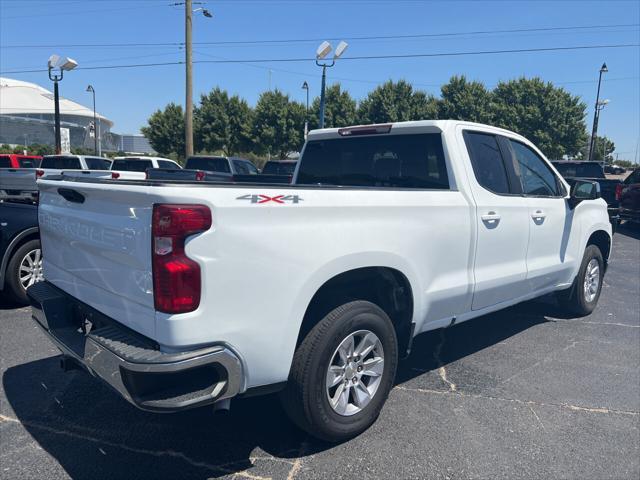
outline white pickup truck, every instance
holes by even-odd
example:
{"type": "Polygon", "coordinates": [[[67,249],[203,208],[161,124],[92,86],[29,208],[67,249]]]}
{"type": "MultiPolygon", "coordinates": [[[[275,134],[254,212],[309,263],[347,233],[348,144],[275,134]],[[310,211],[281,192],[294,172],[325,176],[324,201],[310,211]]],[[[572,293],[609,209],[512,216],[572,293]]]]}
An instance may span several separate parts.
{"type": "Polygon", "coordinates": [[[429,330],[446,327],[555,291],[562,305],[577,315],[586,315],[596,307],[611,247],[611,225],[596,182],[577,181],[572,190],[533,144],[515,133],[484,125],[454,121],[422,121],[313,131],[309,135],[291,184],[188,183],[70,178],[40,180],[39,219],[46,281],[29,288],[33,317],[62,351],[64,368],[84,368],[113,387],[120,395],[145,411],[173,411],[208,404],[225,407],[231,397],[279,391],[293,421],[316,437],[335,442],[359,434],[375,421],[392,387],[399,357],[408,354],[414,336],[429,330]]]}

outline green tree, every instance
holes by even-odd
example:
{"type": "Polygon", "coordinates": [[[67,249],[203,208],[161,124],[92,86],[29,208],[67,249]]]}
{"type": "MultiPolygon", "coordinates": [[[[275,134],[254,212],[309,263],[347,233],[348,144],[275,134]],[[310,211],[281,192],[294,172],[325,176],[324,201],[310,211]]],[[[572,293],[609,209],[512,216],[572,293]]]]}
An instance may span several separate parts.
{"type": "MultiPolygon", "coordinates": [[[[343,127],[353,125],[357,123],[357,106],[356,102],[351,96],[348,91],[342,89],[340,84],[333,84],[326,89],[325,94],[325,127],[329,128],[334,127],[343,127]]],[[[309,113],[310,116],[309,121],[310,128],[318,128],[319,122],[320,98],[316,97],[314,100],[309,113]]]]}
{"type": "Polygon", "coordinates": [[[555,87],[549,82],[545,83],[540,78],[520,79],[499,83],[493,92],[494,102],[494,124],[516,132],[526,137],[538,146],[548,158],[559,159],[565,155],[576,156],[586,143],[586,127],[585,120],[586,106],[578,96],[572,95],[562,88],[555,87]]]}
{"type": "Polygon", "coordinates": [[[255,139],[257,153],[267,153],[284,158],[290,151],[297,151],[302,147],[304,134],[303,130],[305,111],[305,105],[290,100],[289,96],[277,89],[262,93],[254,110],[253,135],[255,139]]]}
{"type": "Polygon", "coordinates": [[[211,152],[222,150],[225,155],[232,155],[242,152],[249,152],[252,147],[252,117],[253,113],[247,102],[236,95],[229,97],[228,92],[217,87],[207,95],[202,95],[200,105],[194,112],[194,118],[196,143],[200,149],[211,152]]]}
{"type": "Polygon", "coordinates": [[[369,93],[367,97],[360,103],[358,110],[359,121],[364,124],[406,121],[413,120],[433,119],[437,118],[438,112],[437,100],[432,96],[420,91],[415,91],[411,85],[403,79],[397,82],[389,80],[369,93]]]}
{"type": "Polygon", "coordinates": [[[181,106],[174,103],[169,103],[164,110],[158,110],[152,114],[148,121],[148,126],[142,128],[141,131],[149,140],[155,151],[162,155],[168,156],[174,154],[180,157],[184,157],[185,148],[184,112],[181,106]]]}
{"type": "Polygon", "coordinates": [[[492,99],[492,94],[485,87],[482,83],[475,81],[468,82],[465,76],[452,76],[448,83],[441,87],[441,100],[439,103],[439,109],[438,118],[460,120],[491,124],[493,122],[492,99]]]}
{"type": "MultiPolygon", "coordinates": [[[[607,162],[611,163],[614,159],[612,154],[615,150],[615,146],[614,142],[605,136],[601,137],[596,135],[596,138],[594,146],[594,153],[591,160],[598,161],[602,161],[604,158],[607,162]]],[[[585,160],[589,158],[589,148],[591,136],[589,135],[586,140],[584,145],[581,150],[582,158],[585,160]]]]}

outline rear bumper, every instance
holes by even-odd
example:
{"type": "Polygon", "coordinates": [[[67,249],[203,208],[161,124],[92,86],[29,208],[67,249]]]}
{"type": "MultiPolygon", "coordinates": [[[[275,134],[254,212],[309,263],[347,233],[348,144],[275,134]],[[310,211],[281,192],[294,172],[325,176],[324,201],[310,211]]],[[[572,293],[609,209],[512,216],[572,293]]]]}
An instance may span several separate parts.
{"type": "Polygon", "coordinates": [[[242,365],[237,355],[224,345],[218,345],[196,350],[173,353],[162,353],[155,342],[118,323],[45,281],[30,287],[28,293],[31,302],[33,318],[69,360],[105,382],[131,403],[144,410],[160,412],[171,412],[201,406],[234,396],[239,393],[243,383],[242,365]]]}

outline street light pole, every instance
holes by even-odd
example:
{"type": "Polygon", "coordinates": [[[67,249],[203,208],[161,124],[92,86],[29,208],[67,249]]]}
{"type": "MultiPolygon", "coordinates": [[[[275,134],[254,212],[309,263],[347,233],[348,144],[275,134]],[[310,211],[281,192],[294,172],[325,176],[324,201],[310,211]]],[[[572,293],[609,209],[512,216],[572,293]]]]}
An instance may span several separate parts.
{"type": "Polygon", "coordinates": [[[96,110],[95,90],[92,85],[87,85],[86,91],[92,93],[93,101],[93,111],[94,143],[94,154],[99,156],[98,149],[98,130],[96,110]]]}
{"type": "Polygon", "coordinates": [[[322,75],[321,90],[319,116],[319,128],[324,128],[325,112],[325,97],[326,75],[326,69],[334,66],[336,61],[344,52],[348,46],[347,42],[342,41],[339,43],[336,49],[331,63],[322,63],[319,61],[323,59],[331,52],[332,48],[329,42],[325,41],[318,47],[316,54],[316,65],[322,67],[322,75]]]}
{"type": "Polygon", "coordinates": [[[185,0],[185,48],[186,80],[185,117],[185,153],[186,157],[193,155],[193,104],[192,81],[192,0],[185,0]]]}
{"type": "Polygon", "coordinates": [[[48,62],[48,75],[50,80],[54,82],[54,121],[55,143],[55,150],[56,154],[61,154],[62,150],[61,141],[60,112],[59,99],[59,89],[58,84],[63,78],[64,71],[68,71],[77,67],[77,62],[70,58],[57,55],[50,55],[48,62]],[[59,70],[57,74],[52,71],[55,69],[59,70]]]}
{"type": "Polygon", "coordinates": [[[309,86],[306,80],[303,84],[302,89],[306,90],[306,110],[305,114],[304,133],[304,137],[305,141],[306,141],[308,134],[308,125],[309,103],[309,86]]]}
{"type": "Polygon", "coordinates": [[[599,77],[597,91],[597,95],[595,105],[594,118],[592,132],[589,149],[589,156],[588,160],[590,161],[593,159],[595,147],[595,141],[597,133],[597,129],[599,117],[600,105],[599,97],[600,91],[601,86],[602,74],[608,72],[608,68],[604,62],[599,72],[599,77]]]}

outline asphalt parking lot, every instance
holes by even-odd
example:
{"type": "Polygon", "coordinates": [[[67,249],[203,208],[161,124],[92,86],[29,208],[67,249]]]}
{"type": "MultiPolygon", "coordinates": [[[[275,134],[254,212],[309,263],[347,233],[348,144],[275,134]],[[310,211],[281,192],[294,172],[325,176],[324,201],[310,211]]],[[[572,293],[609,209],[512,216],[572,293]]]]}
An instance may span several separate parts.
{"type": "Polygon", "coordinates": [[[221,478],[276,479],[337,478],[497,478],[638,479],[640,470],[640,230],[623,228],[614,236],[614,251],[598,308],[590,317],[575,319],[560,316],[551,298],[530,302],[447,329],[417,337],[411,357],[403,362],[396,385],[377,423],[360,437],[335,447],[312,440],[291,426],[274,396],[236,400],[229,414],[213,414],[211,407],[168,416],[140,412],[83,372],[64,373],[59,369],[58,352],[30,320],[29,309],[18,309],[0,301],[0,479],[48,478],[135,479],[221,478]]]}

